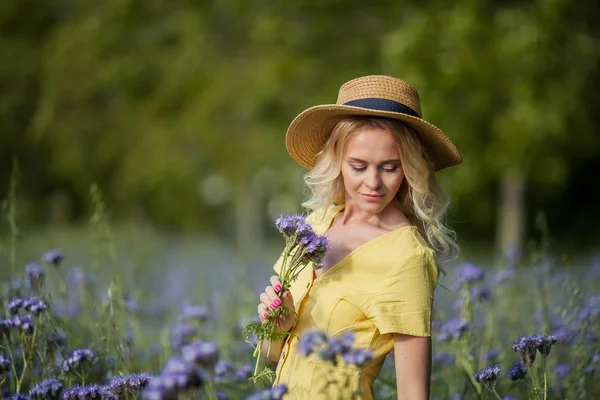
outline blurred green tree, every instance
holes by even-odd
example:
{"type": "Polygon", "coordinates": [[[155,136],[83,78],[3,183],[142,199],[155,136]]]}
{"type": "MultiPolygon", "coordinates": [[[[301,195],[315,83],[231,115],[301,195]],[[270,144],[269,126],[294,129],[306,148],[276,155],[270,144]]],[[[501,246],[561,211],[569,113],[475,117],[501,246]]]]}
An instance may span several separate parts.
{"type": "Polygon", "coordinates": [[[149,219],[170,228],[215,230],[226,219],[225,230],[235,226],[242,248],[261,247],[261,229],[268,206],[281,192],[298,198],[302,194],[301,167],[294,167],[284,149],[285,127],[298,112],[313,104],[334,102],[340,83],[363,74],[385,73],[406,79],[420,89],[425,117],[446,131],[464,152],[465,164],[451,172],[440,172],[454,200],[452,221],[461,234],[490,237],[497,227],[498,247],[505,251],[521,245],[528,198],[542,192],[551,205],[577,164],[598,154],[599,144],[593,129],[599,106],[591,82],[598,82],[598,29],[594,21],[599,12],[596,2],[584,1],[574,8],[568,0],[522,3],[463,0],[456,2],[380,2],[372,4],[334,0],[290,3],[232,0],[217,2],[109,0],[97,4],[83,1],[55,2],[14,2],[0,5],[0,128],[1,176],[7,185],[11,155],[21,159],[24,196],[32,201],[25,211],[78,218],[89,212],[88,187],[97,181],[117,216],[149,219]]]}

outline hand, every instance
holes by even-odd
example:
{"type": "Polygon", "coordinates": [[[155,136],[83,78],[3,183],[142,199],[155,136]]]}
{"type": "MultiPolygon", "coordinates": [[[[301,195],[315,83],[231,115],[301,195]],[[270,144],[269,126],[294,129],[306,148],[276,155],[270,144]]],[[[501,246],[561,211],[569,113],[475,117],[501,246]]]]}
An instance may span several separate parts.
{"type": "MultiPolygon", "coordinates": [[[[262,323],[269,315],[269,310],[275,310],[282,305],[295,311],[293,300],[291,293],[288,289],[284,291],[280,298],[278,294],[282,291],[282,286],[278,276],[273,274],[270,279],[271,285],[266,287],[264,292],[260,294],[260,302],[258,306],[258,314],[262,323]]],[[[277,325],[279,331],[288,332],[292,329],[296,321],[295,313],[290,313],[284,317],[282,316],[278,318],[277,325]]]]}

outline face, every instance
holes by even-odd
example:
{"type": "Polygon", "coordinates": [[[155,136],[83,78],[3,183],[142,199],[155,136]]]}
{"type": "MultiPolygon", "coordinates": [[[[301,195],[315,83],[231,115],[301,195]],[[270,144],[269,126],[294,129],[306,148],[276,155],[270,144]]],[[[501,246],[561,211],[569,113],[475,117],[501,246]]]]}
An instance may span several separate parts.
{"type": "Polygon", "coordinates": [[[351,204],[368,213],[375,214],[380,212],[387,206],[391,204],[404,179],[404,174],[401,167],[399,151],[393,135],[387,130],[372,128],[364,128],[355,133],[348,142],[342,163],[341,172],[344,181],[346,205],[351,204]]]}

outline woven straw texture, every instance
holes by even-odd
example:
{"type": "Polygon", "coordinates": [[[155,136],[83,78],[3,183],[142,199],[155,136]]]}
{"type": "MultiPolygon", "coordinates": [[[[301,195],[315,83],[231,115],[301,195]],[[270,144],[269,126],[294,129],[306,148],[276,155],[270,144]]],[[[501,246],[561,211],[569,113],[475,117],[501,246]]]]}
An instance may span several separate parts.
{"type": "Polygon", "coordinates": [[[420,118],[401,113],[388,111],[380,111],[358,107],[342,105],[349,101],[368,98],[381,98],[391,100],[403,104],[421,116],[421,110],[419,96],[417,90],[405,81],[393,77],[381,75],[373,75],[354,79],[345,83],[340,88],[336,104],[319,105],[311,107],[299,114],[291,123],[286,134],[286,147],[291,157],[305,168],[312,169],[316,161],[316,155],[323,147],[333,128],[341,119],[352,116],[375,116],[386,117],[400,120],[415,129],[428,149],[434,161],[435,170],[440,170],[458,164],[462,161],[462,156],[453,142],[443,131],[432,124],[420,118]]]}

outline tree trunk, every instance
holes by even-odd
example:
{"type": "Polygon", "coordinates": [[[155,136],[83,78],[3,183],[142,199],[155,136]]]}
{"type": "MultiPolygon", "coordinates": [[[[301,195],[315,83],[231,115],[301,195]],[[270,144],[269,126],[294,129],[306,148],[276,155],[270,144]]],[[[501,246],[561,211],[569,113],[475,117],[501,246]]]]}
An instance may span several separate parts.
{"type": "Polygon", "coordinates": [[[497,218],[496,251],[504,265],[517,263],[522,256],[523,248],[525,225],[525,180],[524,175],[520,169],[516,168],[505,172],[501,179],[499,194],[500,198],[499,201],[497,218]]]}

